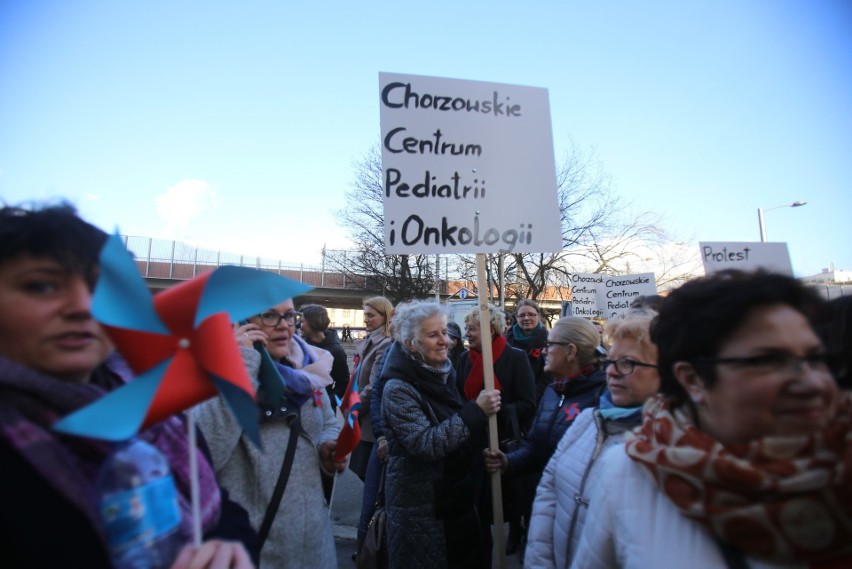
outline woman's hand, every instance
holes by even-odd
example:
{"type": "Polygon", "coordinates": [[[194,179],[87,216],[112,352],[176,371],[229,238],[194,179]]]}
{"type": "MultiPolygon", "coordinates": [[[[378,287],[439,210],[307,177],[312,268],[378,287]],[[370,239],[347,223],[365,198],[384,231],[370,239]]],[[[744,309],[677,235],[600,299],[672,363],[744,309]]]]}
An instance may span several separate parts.
{"type": "Polygon", "coordinates": [[[386,463],[388,456],[388,445],[386,437],[382,436],[377,439],[377,455],[379,459],[382,463],[386,463]]]}
{"type": "Polygon", "coordinates": [[[372,384],[369,384],[363,388],[359,393],[359,397],[363,406],[369,403],[372,391],[372,384]]]}
{"type": "Polygon", "coordinates": [[[501,404],[501,395],[499,390],[482,390],[476,400],[476,403],[487,417],[500,411],[501,404]]]}
{"type": "Polygon", "coordinates": [[[483,450],[485,470],[491,473],[498,472],[505,473],[508,466],[508,460],[505,454],[499,450],[494,450],[487,449],[483,450]]]}
{"type": "Polygon", "coordinates": [[[321,465],[325,472],[332,474],[333,473],[339,473],[344,471],[347,465],[348,460],[344,457],[341,461],[335,461],[334,457],[336,449],[337,443],[336,441],[327,441],[321,445],[319,450],[321,465]]]}
{"type": "Polygon", "coordinates": [[[174,563],[171,565],[171,569],[255,569],[247,552],[241,543],[217,540],[205,541],[201,546],[195,546],[191,544],[184,546],[174,563]]]}
{"type": "Polygon", "coordinates": [[[235,324],[233,328],[237,343],[241,346],[252,348],[255,341],[261,342],[265,347],[267,344],[268,337],[257,325],[250,323],[244,324],[235,324]]]}

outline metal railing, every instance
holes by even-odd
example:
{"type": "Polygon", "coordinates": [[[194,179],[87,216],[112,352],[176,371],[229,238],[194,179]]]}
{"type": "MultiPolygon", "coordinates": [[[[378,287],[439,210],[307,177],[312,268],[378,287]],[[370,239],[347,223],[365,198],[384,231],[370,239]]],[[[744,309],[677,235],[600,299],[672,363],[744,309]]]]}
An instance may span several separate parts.
{"type": "Polygon", "coordinates": [[[366,276],[362,280],[340,272],[327,271],[323,266],[289,263],[276,259],[244,255],[202,248],[178,241],[154,238],[121,235],[126,247],[134,255],[137,267],[144,278],[159,279],[186,280],[211,271],[220,266],[229,265],[254,268],[276,273],[314,287],[350,289],[366,289],[366,276]]]}

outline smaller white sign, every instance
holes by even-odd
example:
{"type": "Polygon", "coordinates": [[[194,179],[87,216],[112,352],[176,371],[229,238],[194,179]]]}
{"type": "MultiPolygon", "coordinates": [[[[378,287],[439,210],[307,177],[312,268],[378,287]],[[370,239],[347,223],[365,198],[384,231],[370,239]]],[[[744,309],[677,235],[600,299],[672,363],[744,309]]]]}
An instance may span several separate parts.
{"type": "Polygon", "coordinates": [[[604,310],[598,307],[598,291],[605,291],[604,281],[607,276],[603,274],[584,273],[570,274],[572,285],[572,304],[573,316],[583,317],[587,318],[604,317],[604,310]]]}
{"type": "Polygon", "coordinates": [[[640,296],[654,295],[657,293],[654,273],[612,276],[598,273],[577,273],[570,275],[572,283],[573,315],[589,318],[599,317],[607,319],[623,318],[629,307],[631,301],[640,296]]]}
{"type": "Polygon", "coordinates": [[[711,274],[721,270],[732,269],[751,271],[761,268],[776,273],[793,276],[793,272],[788,249],[785,243],[743,242],[699,242],[700,252],[706,274],[711,274]]]}

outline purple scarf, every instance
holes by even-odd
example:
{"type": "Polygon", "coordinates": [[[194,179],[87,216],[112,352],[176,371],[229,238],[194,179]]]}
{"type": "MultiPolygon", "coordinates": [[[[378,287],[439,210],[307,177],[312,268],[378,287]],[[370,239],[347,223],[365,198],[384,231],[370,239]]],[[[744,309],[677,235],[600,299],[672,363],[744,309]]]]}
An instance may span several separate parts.
{"type": "MultiPolygon", "coordinates": [[[[113,357],[96,372],[90,383],[76,383],[55,379],[0,356],[0,441],[21,455],[47,482],[90,519],[93,526],[103,535],[102,525],[97,510],[98,499],[95,482],[99,467],[113,449],[113,444],[105,441],[59,434],[50,428],[58,419],[100,398],[106,391],[119,385],[128,377],[129,371],[123,361],[113,357]]],[[[168,459],[177,488],[182,518],[181,526],[185,537],[191,536],[191,511],[189,495],[188,441],[185,424],[177,417],[172,417],[138,434],[141,438],[157,447],[168,459]]],[[[198,451],[202,525],[206,532],[218,522],[221,498],[212,468],[202,453],[198,451]]]]}

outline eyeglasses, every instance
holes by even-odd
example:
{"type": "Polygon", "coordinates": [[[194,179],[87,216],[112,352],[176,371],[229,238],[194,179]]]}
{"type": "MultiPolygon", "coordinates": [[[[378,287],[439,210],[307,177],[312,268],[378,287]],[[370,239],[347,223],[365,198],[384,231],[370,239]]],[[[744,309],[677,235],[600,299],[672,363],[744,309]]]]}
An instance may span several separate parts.
{"type": "Polygon", "coordinates": [[[269,311],[259,314],[259,318],[263,326],[274,327],[278,326],[282,319],[289,325],[287,326],[295,327],[301,324],[302,317],[302,313],[297,311],[289,311],[284,314],[281,314],[274,311],[269,311]]]}
{"type": "Polygon", "coordinates": [[[614,365],[617,372],[621,375],[627,375],[632,374],[636,367],[657,368],[658,366],[637,361],[627,357],[622,357],[615,360],[611,360],[609,359],[603,360],[604,369],[607,369],[610,365],[614,365]]]}
{"type": "Polygon", "coordinates": [[[832,355],[825,353],[816,353],[803,356],[798,356],[788,352],[778,352],[761,355],[742,357],[699,357],[694,360],[694,364],[709,364],[713,365],[726,364],[735,365],[753,370],[759,373],[781,373],[793,370],[799,373],[804,365],[813,370],[828,371],[833,361],[832,355]]]}
{"type": "Polygon", "coordinates": [[[516,318],[519,319],[527,319],[527,318],[531,319],[537,317],[538,317],[538,313],[526,313],[522,314],[518,313],[520,314],[516,314],[516,318]]]}
{"type": "Polygon", "coordinates": [[[570,345],[570,342],[547,341],[546,341],[545,345],[548,349],[553,346],[556,345],[562,345],[560,346],[570,345]]]}

